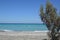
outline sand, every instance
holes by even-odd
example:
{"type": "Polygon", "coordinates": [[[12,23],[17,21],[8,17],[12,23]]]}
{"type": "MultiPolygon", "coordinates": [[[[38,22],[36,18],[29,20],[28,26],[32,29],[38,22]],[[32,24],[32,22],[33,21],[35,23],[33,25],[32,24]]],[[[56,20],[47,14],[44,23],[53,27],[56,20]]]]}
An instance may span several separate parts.
{"type": "Polygon", "coordinates": [[[28,33],[28,31],[22,32],[6,32],[2,31],[4,32],[0,32],[0,40],[39,40],[48,39],[47,32],[33,32],[29,31],[28,33]]]}

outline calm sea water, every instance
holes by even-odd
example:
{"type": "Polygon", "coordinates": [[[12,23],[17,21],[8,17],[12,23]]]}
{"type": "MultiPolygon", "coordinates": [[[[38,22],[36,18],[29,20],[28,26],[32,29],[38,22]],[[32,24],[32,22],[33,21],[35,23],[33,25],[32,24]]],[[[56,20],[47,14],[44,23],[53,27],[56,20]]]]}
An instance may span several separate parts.
{"type": "Polygon", "coordinates": [[[0,23],[0,30],[8,30],[21,31],[43,31],[47,30],[46,25],[44,24],[30,23],[0,23]]]}

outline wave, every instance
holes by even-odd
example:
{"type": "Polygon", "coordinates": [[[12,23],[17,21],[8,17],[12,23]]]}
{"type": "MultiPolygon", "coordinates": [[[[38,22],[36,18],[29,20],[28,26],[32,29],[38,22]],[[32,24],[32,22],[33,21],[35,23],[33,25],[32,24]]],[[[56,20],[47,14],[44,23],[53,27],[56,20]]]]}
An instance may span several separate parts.
{"type": "Polygon", "coordinates": [[[47,31],[33,31],[36,32],[49,32],[47,31]]]}
{"type": "Polygon", "coordinates": [[[37,30],[33,31],[20,31],[12,30],[8,30],[4,29],[6,30],[0,30],[0,32],[48,32],[48,30],[44,31],[35,31],[37,30]]]}
{"type": "Polygon", "coordinates": [[[12,30],[3,30],[9,32],[14,31],[12,30]]]}
{"type": "Polygon", "coordinates": [[[0,30],[0,32],[13,32],[13,30],[0,30]]]}

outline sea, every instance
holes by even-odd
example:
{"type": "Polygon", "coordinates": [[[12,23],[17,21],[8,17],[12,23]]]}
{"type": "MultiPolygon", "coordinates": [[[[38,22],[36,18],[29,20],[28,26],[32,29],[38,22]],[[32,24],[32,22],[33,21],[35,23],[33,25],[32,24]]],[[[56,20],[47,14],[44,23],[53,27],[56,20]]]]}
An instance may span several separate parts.
{"type": "Polygon", "coordinates": [[[47,28],[45,24],[39,23],[0,23],[0,31],[47,31],[47,28]]]}

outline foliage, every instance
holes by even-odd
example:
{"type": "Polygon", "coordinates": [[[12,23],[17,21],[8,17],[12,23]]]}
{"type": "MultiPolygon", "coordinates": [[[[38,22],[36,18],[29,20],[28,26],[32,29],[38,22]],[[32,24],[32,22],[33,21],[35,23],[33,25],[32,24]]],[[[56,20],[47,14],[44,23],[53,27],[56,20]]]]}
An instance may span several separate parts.
{"type": "Polygon", "coordinates": [[[51,40],[58,40],[59,36],[60,23],[60,16],[57,15],[57,11],[55,7],[54,7],[48,0],[46,4],[46,8],[45,11],[42,5],[41,4],[40,11],[40,15],[41,19],[46,25],[49,31],[51,31],[50,36],[51,34],[51,40]]]}

